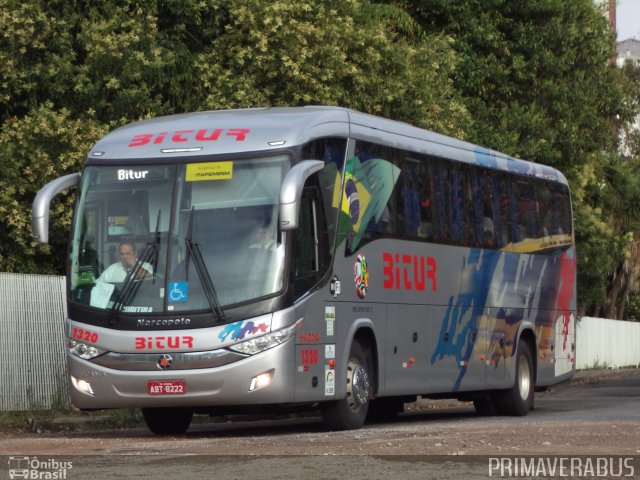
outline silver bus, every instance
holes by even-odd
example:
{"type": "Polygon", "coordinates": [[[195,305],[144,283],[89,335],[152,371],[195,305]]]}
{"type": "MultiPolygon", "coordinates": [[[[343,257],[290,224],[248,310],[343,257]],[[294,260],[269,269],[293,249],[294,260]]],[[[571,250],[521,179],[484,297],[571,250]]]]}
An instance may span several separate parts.
{"type": "Polygon", "coordinates": [[[525,415],[533,406],[534,392],[571,378],[575,368],[576,261],[569,190],[565,177],[558,171],[402,123],[335,107],[311,106],[188,113],[141,121],[116,129],[97,142],[88,155],[84,171],[53,180],[39,191],[32,210],[35,240],[48,243],[49,202],[60,191],[77,185],[77,197],[68,252],[68,317],[65,328],[71,402],[80,409],[139,407],[150,430],[161,435],[188,430],[194,413],[216,415],[229,412],[319,409],[328,429],[359,429],[368,417],[391,418],[417,397],[471,400],[479,413],[525,415]]]}

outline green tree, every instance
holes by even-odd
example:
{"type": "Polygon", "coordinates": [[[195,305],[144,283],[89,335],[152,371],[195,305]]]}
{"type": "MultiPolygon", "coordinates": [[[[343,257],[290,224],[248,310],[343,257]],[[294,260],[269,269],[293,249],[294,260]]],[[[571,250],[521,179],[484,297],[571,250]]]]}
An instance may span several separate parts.
{"type": "MultiPolygon", "coordinates": [[[[617,162],[611,164],[609,168],[615,172],[608,184],[616,202],[611,210],[615,213],[612,224],[616,229],[628,239],[628,247],[624,250],[624,258],[619,258],[609,278],[609,288],[605,306],[602,314],[610,318],[626,318],[626,308],[630,300],[640,292],[640,153],[640,67],[626,61],[621,70],[622,74],[627,78],[632,86],[632,93],[628,100],[628,106],[635,116],[631,121],[621,121],[617,126],[620,141],[619,148],[620,156],[617,162]]],[[[632,307],[638,303],[633,301],[630,316],[636,316],[632,307]]]]}
{"type": "Polygon", "coordinates": [[[13,118],[5,123],[0,131],[0,162],[3,166],[3,172],[0,178],[0,257],[0,271],[31,273],[63,273],[68,233],[64,227],[70,224],[74,195],[61,195],[52,205],[51,224],[55,226],[51,231],[50,247],[36,246],[32,239],[30,218],[32,201],[38,188],[44,184],[44,179],[52,179],[79,168],[94,140],[107,132],[105,126],[88,115],[75,120],[67,109],[53,110],[51,103],[46,103],[19,119],[13,118]]]}
{"type": "Polygon", "coordinates": [[[463,136],[468,122],[466,112],[451,80],[457,60],[447,38],[441,35],[422,36],[397,29],[398,24],[408,29],[411,20],[399,10],[391,10],[365,1],[271,1],[236,0],[227,2],[228,21],[223,34],[198,56],[207,107],[226,108],[279,105],[329,104],[351,107],[365,112],[403,120],[452,135],[463,136]]]}
{"type": "Polygon", "coordinates": [[[621,70],[622,74],[627,78],[631,85],[631,94],[627,100],[629,109],[632,113],[631,121],[621,121],[619,126],[620,132],[620,150],[623,157],[630,162],[640,162],[640,65],[636,65],[630,61],[626,61],[621,70]]]}
{"type": "Polygon", "coordinates": [[[620,73],[608,63],[612,50],[612,38],[606,18],[591,0],[577,0],[570,2],[559,0],[416,0],[412,4],[419,22],[429,31],[441,31],[451,35],[461,60],[454,78],[455,85],[463,94],[474,121],[468,135],[472,141],[533,160],[547,163],[569,173],[584,166],[584,153],[598,152],[612,144],[611,123],[617,114],[630,113],[623,108],[624,94],[620,73]]]}
{"type": "Polygon", "coordinates": [[[446,35],[424,35],[402,9],[361,0],[312,2],[292,0],[166,0],[162,2],[63,0],[0,0],[0,164],[9,165],[0,178],[0,271],[62,272],[73,193],[55,201],[51,237],[52,253],[30,242],[30,205],[39,187],[57,176],[80,170],[91,144],[110,129],[136,119],[179,112],[232,107],[317,104],[341,105],[410,122],[461,137],[471,119],[451,80],[458,59],[446,35]]]}
{"type": "Polygon", "coordinates": [[[608,163],[602,167],[599,179],[595,184],[584,190],[585,196],[581,198],[582,208],[576,209],[576,233],[582,247],[580,254],[588,265],[599,267],[582,273],[583,282],[580,288],[587,289],[589,303],[584,308],[591,314],[612,318],[623,318],[625,308],[630,292],[636,288],[637,279],[640,272],[637,254],[640,228],[640,177],[636,162],[630,162],[620,156],[608,155],[608,163]],[[585,219],[584,215],[593,217],[585,219]]]}
{"type": "Polygon", "coordinates": [[[67,108],[72,116],[77,118],[92,111],[97,119],[112,126],[141,117],[170,113],[185,106],[194,107],[201,105],[190,93],[190,87],[198,83],[194,55],[222,31],[222,19],[215,1],[181,0],[168,0],[161,2],[114,0],[95,2],[88,0],[62,0],[38,1],[0,0],[0,61],[0,119],[4,121],[12,117],[21,117],[46,102],[50,102],[54,109],[67,108]]]}
{"type": "Polygon", "coordinates": [[[631,241],[625,231],[608,228],[618,211],[614,209],[618,193],[607,180],[608,166],[616,161],[616,142],[613,134],[614,118],[625,124],[632,116],[629,84],[619,70],[608,63],[612,53],[613,37],[603,11],[591,0],[416,0],[406,4],[426,31],[450,35],[461,61],[454,75],[454,84],[465,97],[465,103],[474,121],[468,132],[469,140],[526,159],[553,166],[563,171],[569,180],[574,199],[575,230],[578,247],[578,298],[580,311],[593,313],[606,303],[612,274],[627,253],[631,241]],[[604,197],[609,200],[602,204],[596,203],[604,197]]]}
{"type": "Polygon", "coordinates": [[[4,166],[0,180],[0,271],[43,272],[62,272],[73,195],[65,195],[53,205],[57,222],[52,222],[51,249],[36,246],[30,239],[31,203],[38,188],[57,176],[80,170],[91,144],[111,128],[129,119],[169,111],[162,96],[162,69],[171,63],[171,50],[156,45],[157,29],[148,23],[156,23],[131,2],[53,2],[0,0],[0,150],[0,163],[4,166]]]}

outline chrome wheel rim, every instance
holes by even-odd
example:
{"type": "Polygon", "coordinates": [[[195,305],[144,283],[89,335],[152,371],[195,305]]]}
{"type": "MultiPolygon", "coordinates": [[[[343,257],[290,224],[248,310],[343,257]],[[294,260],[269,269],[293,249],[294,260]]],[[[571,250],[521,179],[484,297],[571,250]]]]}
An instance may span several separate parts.
{"type": "Polygon", "coordinates": [[[526,358],[521,358],[518,367],[518,382],[520,395],[523,400],[527,400],[529,398],[531,387],[531,380],[530,369],[529,364],[526,358]]]}
{"type": "Polygon", "coordinates": [[[347,401],[351,410],[356,411],[362,406],[367,404],[369,400],[369,396],[370,384],[367,369],[363,366],[355,359],[351,359],[347,367],[348,371],[347,384],[347,401]]]}

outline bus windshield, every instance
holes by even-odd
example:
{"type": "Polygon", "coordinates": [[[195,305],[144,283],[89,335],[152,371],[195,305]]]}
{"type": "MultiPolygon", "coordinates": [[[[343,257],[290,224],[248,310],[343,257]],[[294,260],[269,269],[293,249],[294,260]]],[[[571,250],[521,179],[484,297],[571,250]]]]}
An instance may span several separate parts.
{"type": "Polygon", "coordinates": [[[213,161],[176,165],[88,166],[83,174],[76,213],[71,251],[70,285],[71,301],[113,313],[115,309],[127,313],[213,310],[220,318],[220,309],[277,293],[283,288],[284,246],[277,224],[280,186],[291,162],[287,155],[229,161],[213,161]]]}

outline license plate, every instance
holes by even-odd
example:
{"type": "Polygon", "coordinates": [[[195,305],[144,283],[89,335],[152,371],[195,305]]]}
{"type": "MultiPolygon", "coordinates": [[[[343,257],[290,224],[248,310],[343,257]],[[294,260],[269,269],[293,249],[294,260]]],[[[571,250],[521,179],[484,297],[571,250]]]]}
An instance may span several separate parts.
{"type": "Polygon", "coordinates": [[[186,393],[186,385],[184,380],[169,380],[165,381],[148,381],[148,393],[151,395],[181,395],[186,393]]]}

